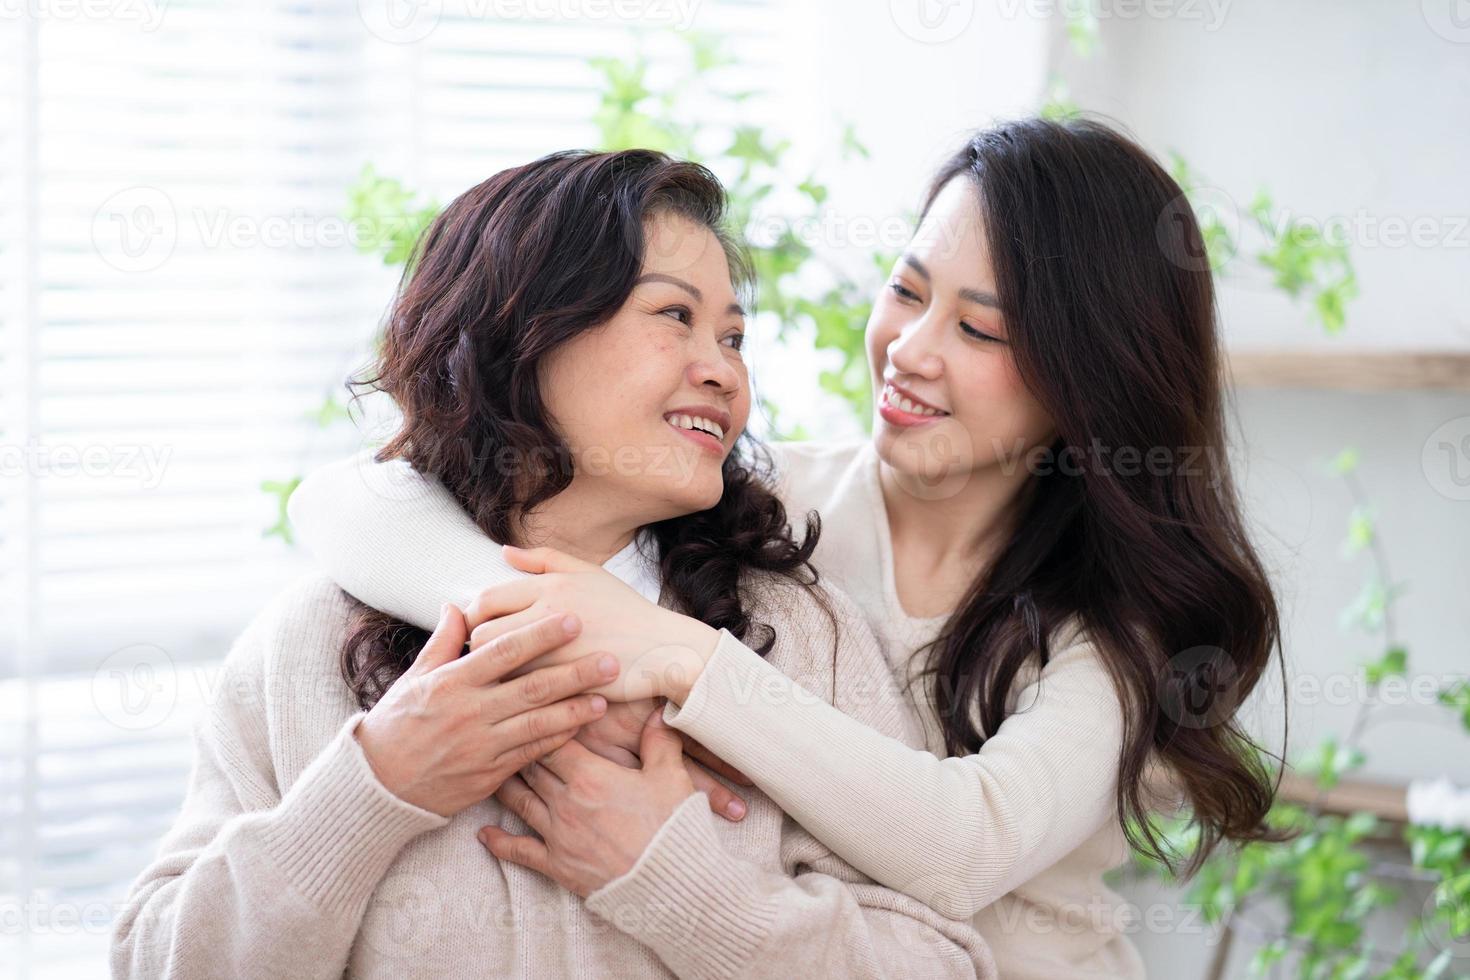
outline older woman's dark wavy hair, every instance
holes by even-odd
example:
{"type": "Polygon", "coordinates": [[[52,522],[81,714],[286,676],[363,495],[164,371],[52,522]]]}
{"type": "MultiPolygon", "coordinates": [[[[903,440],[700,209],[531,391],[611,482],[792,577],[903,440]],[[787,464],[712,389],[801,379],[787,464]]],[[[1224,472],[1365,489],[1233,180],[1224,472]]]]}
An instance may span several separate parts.
{"type": "Polygon", "coordinates": [[[950,753],[974,753],[1008,716],[1007,693],[1035,651],[1046,661],[1050,642],[1065,621],[1076,616],[1097,648],[1124,703],[1124,736],[1117,783],[1117,812],[1135,849],[1192,872],[1218,842],[1278,838],[1265,821],[1276,788],[1262,751],[1236,721],[1236,709],[1265,673],[1280,645],[1278,610],[1271,585],[1248,536],[1225,459],[1226,434],[1213,282],[1200,229],[1180,187],[1143,149],[1105,124],[1085,117],[1057,123],[1032,117],[980,131],[941,167],[930,188],[924,212],[952,179],[967,180],[978,192],[1001,307],[1019,374],[1056,424],[1055,465],[1032,471],[1012,538],[952,615],[924,661],[950,753]],[[1187,859],[1167,852],[1148,821],[1152,798],[1145,776],[1152,757],[1162,761],[1192,810],[1201,845],[1187,859]],[[1092,446],[1131,447],[1142,459],[1161,447],[1173,466],[1087,464],[1092,446]]]}
{"type": "MultiPolygon", "coordinates": [[[[630,296],[643,263],[646,221],[659,214],[677,214],[713,232],[725,249],[737,287],[748,295],[751,277],[745,255],[725,231],[727,199],[719,180],[704,167],[643,149],[611,153],[563,151],[499,173],[460,195],[437,216],[415,247],[390,314],[374,373],[349,383],[349,389],[386,391],[402,411],[402,426],[375,458],[407,460],[417,471],[437,477],[485,533],[498,542],[519,543],[522,519],[536,506],[564,490],[574,477],[572,456],[545,409],[537,366],[552,350],[611,318],[630,296]]],[[[751,620],[741,599],[741,577],[747,571],[776,573],[809,587],[818,580],[809,560],[818,540],[819,522],[809,515],[803,542],[795,542],[784,507],[767,486],[771,460],[744,433],[723,464],[723,495],[714,508],[651,525],[665,586],[681,611],[732,633],[764,655],[775,641],[774,628],[751,620]]],[[[364,606],[356,610],[343,648],[342,675],[364,709],[375,703],[416,656],[429,634],[364,606]]]]}

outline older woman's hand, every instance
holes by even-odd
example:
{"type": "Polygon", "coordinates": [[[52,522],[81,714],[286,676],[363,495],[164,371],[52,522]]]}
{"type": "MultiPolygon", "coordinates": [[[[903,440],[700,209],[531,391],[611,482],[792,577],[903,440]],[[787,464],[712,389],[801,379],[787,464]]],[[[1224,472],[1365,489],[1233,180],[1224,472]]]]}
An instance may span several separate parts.
{"type": "Polygon", "coordinates": [[[617,662],[594,654],[563,665],[541,669],[509,681],[509,674],[528,661],[567,642],[581,627],[574,616],[548,614],[462,654],[468,630],[459,608],[446,603],[437,628],[414,661],[358,723],[353,733],[375,775],[385,788],[404,801],[448,817],[491,795],[522,766],[571,740],[582,726],[602,716],[608,706],[604,697],[585,692],[616,677],[617,662]]]}
{"type": "MultiPolygon", "coordinates": [[[[664,710],[656,699],[643,699],[636,701],[610,703],[604,716],[583,726],[575,739],[601,757],[629,768],[638,768],[641,733],[651,712],[664,710]]],[[[699,742],[679,732],[682,743],[685,768],[696,790],[708,794],[712,811],[728,820],[737,821],[743,818],[747,808],[741,797],[711,775],[716,773],[740,785],[753,786],[753,781],[712,753],[699,742]]]]}
{"type": "Polygon", "coordinates": [[[605,759],[573,740],[504,783],[495,796],[540,836],[513,835],[492,824],[482,828],[478,838],[494,857],[533,869],[583,897],[629,871],[660,828],[686,798],[696,791],[684,765],[682,744],[677,733],[662,721],[662,710],[654,710],[642,729],[640,744],[641,769],[630,769],[605,759]]]}

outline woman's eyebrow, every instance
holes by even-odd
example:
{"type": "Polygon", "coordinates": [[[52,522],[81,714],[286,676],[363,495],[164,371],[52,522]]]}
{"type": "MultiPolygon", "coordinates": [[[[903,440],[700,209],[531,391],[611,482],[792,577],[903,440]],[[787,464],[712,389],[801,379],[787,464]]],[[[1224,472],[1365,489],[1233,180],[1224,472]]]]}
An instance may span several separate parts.
{"type": "MultiPolygon", "coordinates": [[[[959,290],[958,295],[963,299],[990,308],[999,309],[1000,305],[997,296],[991,292],[967,287],[959,290]]],[[[927,283],[931,281],[931,274],[925,265],[913,255],[906,253],[901,256],[901,261],[912,268],[914,272],[927,283]]]]}
{"type": "MultiPolygon", "coordinates": [[[[670,275],[659,273],[645,273],[638,278],[634,284],[636,286],[645,282],[661,282],[673,285],[684,290],[692,296],[696,302],[703,302],[703,294],[701,290],[686,281],[670,275]]],[[[732,313],[743,317],[747,315],[741,304],[732,302],[726,309],[726,313],[732,313]]]]}
{"type": "Polygon", "coordinates": [[[670,275],[659,273],[645,273],[635,281],[634,286],[647,282],[661,282],[673,285],[682,289],[688,293],[698,302],[703,302],[703,294],[699,289],[686,281],[670,275]]]}

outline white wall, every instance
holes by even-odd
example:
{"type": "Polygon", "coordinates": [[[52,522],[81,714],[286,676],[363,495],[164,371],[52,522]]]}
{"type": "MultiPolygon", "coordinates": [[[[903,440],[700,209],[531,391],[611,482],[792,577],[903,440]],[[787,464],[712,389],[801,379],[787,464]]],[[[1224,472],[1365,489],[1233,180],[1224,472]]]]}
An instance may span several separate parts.
{"type": "MultiPolygon", "coordinates": [[[[1213,30],[1206,12],[1199,18],[1102,18],[1100,54],[1091,62],[1060,58],[1075,100],[1126,125],[1154,153],[1176,149],[1243,208],[1263,183],[1279,204],[1311,217],[1346,216],[1361,290],[1342,337],[1327,338],[1305,313],[1271,290],[1264,274],[1245,267],[1221,281],[1224,332],[1232,348],[1470,348],[1470,126],[1470,28],[1449,20],[1449,2],[1390,4],[1310,2],[1273,4],[1226,2],[1213,30]],[[1392,243],[1394,222],[1405,235],[1417,222],[1425,241],[1392,243]]],[[[1423,706],[1423,680],[1465,674],[1470,664],[1470,495],[1453,477],[1470,469],[1470,395],[1443,392],[1357,393],[1249,389],[1238,393],[1238,457],[1247,506],[1283,599],[1291,687],[1291,750],[1294,756],[1331,733],[1345,734],[1361,698],[1352,680],[1360,662],[1378,653],[1374,639],[1338,627],[1338,612],[1358,594],[1366,559],[1344,560],[1339,551],[1351,503],[1345,487],[1321,465],[1346,444],[1362,451],[1361,479],[1375,503],[1394,578],[1409,585],[1397,608],[1411,663],[1411,682],[1396,706],[1379,710],[1366,738],[1369,777],[1397,781],[1443,774],[1470,785],[1470,740],[1446,710],[1423,706]]],[[[1204,935],[1139,934],[1153,976],[1201,977],[1208,955],[1204,935]]],[[[1133,886],[1128,893],[1141,903],[1178,901],[1177,894],[1133,886]]],[[[1280,714],[1267,704],[1253,718],[1263,734],[1275,731],[1280,714]]]]}
{"type": "MultiPolygon", "coordinates": [[[[1123,121],[1156,153],[1177,148],[1244,211],[1258,186],[1266,183],[1278,204],[1315,219],[1346,219],[1362,293],[1352,308],[1349,334],[1335,342],[1364,346],[1470,348],[1470,24],[1457,31],[1447,19],[1452,0],[1391,4],[1318,0],[1292,3],[1222,2],[1217,27],[1201,2],[1198,16],[1101,18],[1101,52],[1089,63],[1068,55],[1060,63],[1080,104],[1123,121]]],[[[1333,344],[1267,287],[1264,275],[1240,273],[1221,284],[1228,336],[1234,346],[1329,346],[1333,344]]],[[[1193,0],[1158,0],[1176,11],[1195,11],[1193,0]]],[[[1128,0],[1094,0],[1105,8],[1127,9],[1128,0]]]]}

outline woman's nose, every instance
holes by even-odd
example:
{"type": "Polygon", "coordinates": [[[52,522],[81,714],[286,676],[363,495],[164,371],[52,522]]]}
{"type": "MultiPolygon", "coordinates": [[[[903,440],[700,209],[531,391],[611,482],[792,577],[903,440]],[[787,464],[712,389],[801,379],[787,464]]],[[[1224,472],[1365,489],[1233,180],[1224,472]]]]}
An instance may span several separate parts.
{"type": "Polygon", "coordinates": [[[921,317],[904,325],[896,338],[888,344],[887,353],[889,362],[899,373],[932,379],[937,378],[942,370],[942,360],[938,351],[937,318],[930,309],[921,317]]]}
{"type": "Polygon", "coordinates": [[[717,341],[708,345],[700,344],[689,367],[692,382],[696,385],[711,385],[717,387],[725,394],[732,394],[738,391],[742,382],[742,374],[732,359],[724,354],[722,347],[717,341]]]}

